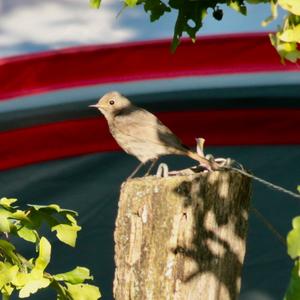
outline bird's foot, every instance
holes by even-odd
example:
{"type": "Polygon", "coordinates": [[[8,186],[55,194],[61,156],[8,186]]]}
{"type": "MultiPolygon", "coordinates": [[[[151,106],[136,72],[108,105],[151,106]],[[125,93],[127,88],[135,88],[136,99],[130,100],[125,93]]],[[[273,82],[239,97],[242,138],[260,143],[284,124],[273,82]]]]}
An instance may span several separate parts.
{"type": "Polygon", "coordinates": [[[156,177],[164,178],[170,176],[178,176],[191,175],[197,173],[204,172],[202,171],[207,171],[207,168],[203,166],[200,165],[184,169],[180,170],[169,171],[167,164],[163,163],[161,163],[158,168],[157,170],[156,177]]]}
{"type": "MultiPolygon", "coordinates": [[[[167,164],[163,163],[161,163],[158,168],[156,173],[156,177],[164,178],[170,176],[174,176],[178,175],[183,176],[188,175],[192,175],[197,173],[211,171],[211,170],[210,166],[203,165],[199,165],[184,169],[180,170],[169,171],[167,164]]],[[[209,154],[205,156],[206,159],[217,164],[218,168],[216,169],[219,169],[223,167],[230,167],[233,163],[233,161],[229,158],[216,158],[216,159],[210,154],[209,154]]]]}
{"type": "Polygon", "coordinates": [[[201,156],[206,158],[209,163],[207,164],[202,164],[201,166],[205,168],[209,171],[216,170],[218,170],[223,167],[224,168],[232,166],[234,162],[229,158],[214,158],[213,155],[209,154],[205,155],[204,152],[204,147],[205,139],[201,138],[196,138],[197,154],[201,156]]]}

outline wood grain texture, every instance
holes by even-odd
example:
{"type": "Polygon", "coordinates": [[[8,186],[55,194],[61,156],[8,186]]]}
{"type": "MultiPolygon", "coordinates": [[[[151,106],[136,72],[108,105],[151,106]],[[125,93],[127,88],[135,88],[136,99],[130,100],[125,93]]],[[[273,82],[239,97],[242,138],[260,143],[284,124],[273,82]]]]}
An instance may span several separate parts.
{"type": "Polygon", "coordinates": [[[116,300],[151,300],[200,300],[233,300],[238,298],[241,282],[241,273],[245,252],[250,196],[250,179],[236,172],[210,172],[187,176],[179,176],[164,178],[147,177],[129,180],[122,185],[115,231],[115,255],[116,269],[114,283],[114,296],[116,300]]]}

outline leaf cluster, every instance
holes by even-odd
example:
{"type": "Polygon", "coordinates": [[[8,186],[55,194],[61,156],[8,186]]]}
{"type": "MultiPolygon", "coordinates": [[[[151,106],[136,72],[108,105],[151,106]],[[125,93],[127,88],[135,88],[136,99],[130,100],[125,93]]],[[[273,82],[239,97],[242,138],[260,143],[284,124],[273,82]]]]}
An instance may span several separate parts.
{"type": "Polygon", "coordinates": [[[76,242],[77,232],[82,228],[77,225],[76,217],[77,213],[71,210],[63,209],[60,206],[53,204],[47,206],[35,205],[28,205],[27,210],[21,210],[13,204],[18,200],[14,199],[2,198],[0,201],[0,233],[3,237],[0,241],[0,291],[4,299],[9,299],[13,292],[18,292],[19,298],[26,298],[35,293],[39,290],[47,287],[51,287],[55,289],[57,293],[57,299],[62,300],[85,300],[83,299],[95,300],[100,298],[100,290],[95,286],[85,283],[86,280],[93,279],[88,269],[83,267],[78,267],[66,273],[52,275],[46,272],[46,268],[50,262],[51,256],[51,245],[47,238],[40,235],[41,227],[44,223],[49,227],[51,231],[56,232],[56,237],[62,242],[70,246],[74,247],[76,242]],[[28,259],[21,255],[10,240],[10,237],[17,237],[34,244],[38,256],[28,259]]]}
{"type": "MultiPolygon", "coordinates": [[[[292,270],[289,285],[285,295],[284,300],[296,300],[300,299],[300,216],[296,216],[292,221],[292,225],[293,229],[288,233],[287,238],[287,250],[288,254],[294,261],[294,266],[292,270]]],[[[300,194],[300,186],[298,186],[298,191],[300,194]]]]}
{"type": "Polygon", "coordinates": [[[279,0],[272,4],[272,16],[276,18],[277,16],[277,10],[279,6],[287,11],[287,13],[285,17],[282,25],[275,34],[271,34],[270,37],[272,45],[274,46],[281,57],[282,61],[287,60],[292,62],[296,62],[300,57],[300,52],[298,46],[300,42],[300,0],[279,0]]]}
{"type": "MultiPolygon", "coordinates": [[[[195,43],[196,35],[201,28],[206,17],[210,15],[216,20],[221,21],[223,17],[223,12],[222,8],[225,5],[244,15],[247,15],[247,5],[252,4],[269,3],[271,10],[271,16],[261,23],[265,26],[277,18],[277,10],[279,6],[286,11],[286,16],[282,25],[275,34],[270,35],[271,42],[281,57],[283,62],[287,60],[295,62],[300,58],[300,53],[297,46],[300,40],[300,0],[123,0],[124,7],[134,7],[137,5],[142,5],[145,11],[149,16],[151,22],[157,21],[166,13],[173,11],[177,11],[177,18],[174,27],[172,46],[172,50],[175,51],[180,42],[181,37],[185,34],[189,36],[195,43]]],[[[101,4],[101,0],[90,0],[90,6],[94,8],[99,8],[101,4]]]]}

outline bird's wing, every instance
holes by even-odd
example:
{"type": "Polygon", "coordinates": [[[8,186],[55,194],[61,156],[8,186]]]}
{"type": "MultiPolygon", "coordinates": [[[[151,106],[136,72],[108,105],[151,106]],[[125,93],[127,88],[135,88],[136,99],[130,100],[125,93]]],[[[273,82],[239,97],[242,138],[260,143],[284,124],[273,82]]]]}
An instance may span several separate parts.
{"type": "Polygon", "coordinates": [[[146,142],[156,144],[171,146],[177,149],[186,151],[187,147],[183,145],[179,138],[168,128],[153,114],[143,109],[137,108],[121,114],[115,117],[114,122],[115,127],[123,134],[134,138],[142,142],[146,142]]]}

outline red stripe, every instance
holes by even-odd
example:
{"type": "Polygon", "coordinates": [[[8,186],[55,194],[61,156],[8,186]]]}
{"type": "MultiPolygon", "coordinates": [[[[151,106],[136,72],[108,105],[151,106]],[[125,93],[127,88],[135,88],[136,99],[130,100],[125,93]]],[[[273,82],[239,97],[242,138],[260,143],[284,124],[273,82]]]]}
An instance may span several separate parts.
{"type": "Polygon", "coordinates": [[[280,63],[279,56],[271,45],[266,33],[260,34],[229,35],[198,38],[196,45],[185,39],[174,54],[170,53],[170,40],[111,45],[107,46],[98,46],[82,47],[22,56],[12,58],[0,59],[0,80],[1,84],[0,99],[6,99],[18,96],[33,94],[64,88],[78,86],[85,86],[94,84],[165,78],[182,76],[228,74],[259,72],[288,71],[299,71],[298,65],[289,63],[285,65],[280,63]]]}
{"type": "MultiPolygon", "coordinates": [[[[300,109],[264,109],[260,110],[230,110],[175,112],[158,113],[159,118],[173,130],[187,145],[195,145],[195,137],[204,137],[209,145],[270,145],[299,144],[300,109]]],[[[108,132],[107,124],[103,117],[96,118],[68,121],[9,131],[0,132],[1,145],[0,150],[0,169],[7,169],[38,162],[98,152],[119,150],[119,148],[108,132]]]]}

